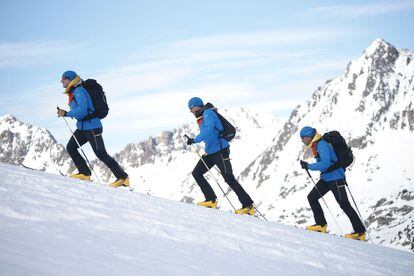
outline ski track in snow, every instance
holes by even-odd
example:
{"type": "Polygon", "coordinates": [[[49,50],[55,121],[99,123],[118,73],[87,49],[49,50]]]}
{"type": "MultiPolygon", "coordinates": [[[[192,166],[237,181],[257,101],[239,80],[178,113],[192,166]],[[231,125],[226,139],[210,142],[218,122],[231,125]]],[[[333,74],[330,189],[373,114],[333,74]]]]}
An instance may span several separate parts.
{"type": "Polygon", "coordinates": [[[367,243],[349,240],[330,235],[324,235],[257,219],[253,217],[239,216],[222,211],[206,209],[193,205],[149,196],[72,179],[4,164],[0,165],[0,275],[7,275],[226,275],[349,275],[413,275],[414,255],[410,253],[367,243]]]}

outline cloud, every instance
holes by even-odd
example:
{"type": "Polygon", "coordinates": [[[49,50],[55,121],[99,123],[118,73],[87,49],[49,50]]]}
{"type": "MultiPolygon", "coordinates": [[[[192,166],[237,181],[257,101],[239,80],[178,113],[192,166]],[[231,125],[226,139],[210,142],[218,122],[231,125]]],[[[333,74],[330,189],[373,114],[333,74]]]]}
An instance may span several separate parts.
{"type": "Polygon", "coordinates": [[[168,68],[190,68],[194,71],[213,67],[217,69],[225,67],[229,67],[244,66],[274,62],[278,60],[296,59],[315,56],[320,51],[316,50],[302,50],[292,51],[288,49],[250,50],[242,50],[233,48],[234,49],[218,50],[211,50],[207,49],[204,51],[182,51],[178,49],[174,51],[163,49],[155,55],[146,56],[146,62],[142,53],[138,54],[132,55],[131,62],[137,62],[138,64],[116,68],[119,76],[127,75],[133,72],[139,73],[150,72],[168,68]]]}
{"type": "Polygon", "coordinates": [[[402,11],[409,10],[414,8],[414,1],[390,1],[388,2],[380,2],[365,4],[347,5],[338,5],[322,6],[311,9],[303,13],[307,15],[333,17],[349,17],[353,18],[363,16],[369,16],[381,14],[397,12],[402,11]]]}
{"type": "Polygon", "coordinates": [[[293,99],[277,100],[265,101],[251,104],[245,106],[255,110],[270,113],[278,113],[286,111],[290,111],[294,109],[297,105],[301,103],[303,100],[302,98],[295,98],[293,99]]]}
{"type": "Polygon", "coordinates": [[[313,79],[309,80],[296,81],[278,85],[266,90],[262,90],[251,84],[240,82],[241,83],[212,84],[185,90],[174,90],[153,94],[137,94],[131,97],[116,101],[111,104],[110,119],[105,122],[105,127],[110,133],[115,133],[119,136],[130,135],[135,132],[135,137],[139,137],[142,132],[147,133],[148,130],[170,130],[183,124],[189,122],[193,119],[187,108],[187,101],[192,97],[197,96],[209,101],[213,101],[213,104],[221,108],[232,106],[242,106],[249,107],[257,111],[281,114],[285,115],[302,102],[315,90],[317,86],[323,84],[326,79],[313,79]]]}
{"type": "Polygon", "coordinates": [[[25,66],[29,65],[38,64],[44,64],[49,62],[57,57],[66,53],[69,53],[83,45],[79,43],[72,43],[61,41],[33,41],[35,42],[13,43],[0,43],[0,68],[5,67],[25,66]]]}
{"type": "Polygon", "coordinates": [[[192,97],[197,96],[207,100],[214,100],[216,104],[222,105],[230,103],[236,99],[240,100],[253,97],[258,92],[252,87],[242,83],[238,84],[234,84],[211,85],[206,85],[192,89],[180,90],[172,90],[158,93],[146,94],[137,94],[128,98],[121,100],[114,101],[111,105],[111,118],[115,121],[119,120],[124,122],[127,117],[135,121],[139,121],[137,129],[144,129],[150,126],[155,127],[163,127],[167,128],[170,124],[172,118],[180,118],[175,125],[179,125],[187,119],[189,114],[187,106],[187,101],[192,97]]]}
{"type": "MultiPolygon", "coordinates": [[[[127,143],[134,142],[192,121],[194,117],[188,112],[187,102],[190,97],[198,96],[220,107],[239,106],[248,106],[260,111],[286,114],[327,79],[316,73],[339,68],[339,63],[322,60],[323,50],[312,47],[310,42],[337,37],[346,33],[340,30],[298,30],[276,30],[198,37],[161,44],[152,48],[150,53],[140,52],[132,56],[128,63],[117,67],[105,68],[101,71],[90,71],[80,73],[83,78],[95,78],[101,83],[107,93],[110,109],[109,117],[103,121],[107,143],[111,149],[121,150],[127,143]],[[306,50],[296,48],[297,44],[305,44],[306,50]],[[298,78],[299,74],[306,75],[308,79],[298,78]]],[[[65,124],[56,118],[55,106],[67,107],[67,97],[59,93],[63,90],[57,81],[15,96],[11,105],[0,106],[0,111],[14,114],[31,123],[49,128],[59,141],[66,143],[68,135],[65,124]],[[24,98],[25,94],[32,96],[24,98]]],[[[55,55],[65,52],[65,43],[33,43],[24,43],[28,52],[26,57],[30,60],[35,60],[37,55],[50,55],[50,48],[56,48],[55,55]]],[[[9,64],[24,64],[22,55],[17,55],[8,60],[9,64]]]]}
{"type": "MultiPolygon", "coordinates": [[[[276,59],[298,57],[302,57],[310,53],[264,53],[249,51],[226,52],[220,51],[218,52],[206,52],[195,54],[188,54],[180,56],[175,56],[172,54],[168,57],[149,61],[141,62],[131,65],[127,65],[101,72],[90,76],[99,80],[110,97],[117,99],[121,99],[127,97],[134,97],[138,94],[161,93],[167,90],[177,89],[177,87],[183,87],[184,90],[191,89],[195,84],[198,90],[208,79],[221,77],[223,72],[235,72],[239,68],[270,61],[276,59]]],[[[83,78],[90,77],[85,75],[83,78]]]]}
{"type": "Polygon", "coordinates": [[[290,69],[291,73],[293,73],[299,75],[311,74],[313,73],[329,71],[337,71],[341,72],[345,70],[346,69],[346,65],[350,62],[349,58],[340,58],[338,59],[320,59],[317,61],[315,60],[303,63],[290,69]]]}
{"type": "Polygon", "coordinates": [[[169,44],[172,50],[185,51],[192,50],[199,51],[223,49],[238,49],[274,46],[279,46],[294,43],[302,43],[337,37],[343,33],[342,31],[331,29],[317,29],[288,29],[257,31],[253,32],[235,33],[198,37],[176,41],[169,44]]]}
{"type": "Polygon", "coordinates": [[[173,41],[157,45],[152,48],[151,53],[140,52],[131,58],[130,64],[98,73],[91,77],[97,78],[112,97],[118,99],[133,97],[137,94],[159,93],[169,90],[201,88],[207,82],[226,83],[239,82],[240,77],[248,75],[253,76],[255,70],[263,70],[264,66],[271,67],[280,66],[281,62],[291,64],[298,61],[303,62],[304,58],[315,59],[320,53],[317,49],[291,50],[288,45],[300,42],[318,41],[322,39],[326,39],[344,34],[344,31],[327,29],[322,30],[300,29],[292,30],[269,30],[241,33],[234,33],[212,36],[199,37],[183,40],[173,41]],[[270,48],[266,49],[260,48],[264,45],[284,45],[283,49],[270,48]],[[244,45],[256,46],[252,49],[242,49],[244,45]]]}
{"type": "Polygon", "coordinates": [[[154,68],[146,70],[142,70],[140,65],[137,67],[121,68],[117,71],[116,69],[106,73],[94,76],[92,77],[98,79],[103,86],[106,92],[110,94],[111,97],[116,98],[122,98],[129,95],[132,96],[137,93],[147,93],[152,92],[155,90],[161,90],[174,85],[186,78],[190,77],[192,73],[192,69],[178,66],[173,68],[163,67],[154,68]]]}

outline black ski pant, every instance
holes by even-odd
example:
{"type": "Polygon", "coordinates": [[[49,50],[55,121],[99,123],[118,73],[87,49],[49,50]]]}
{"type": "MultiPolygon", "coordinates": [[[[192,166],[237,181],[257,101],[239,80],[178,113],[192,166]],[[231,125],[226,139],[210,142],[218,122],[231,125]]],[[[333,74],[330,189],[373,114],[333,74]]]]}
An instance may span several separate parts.
{"type": "Polygon", "coordinates": [[[218,167],[225,181],[237,195],[239,200],[242,204],[243,208],[253,205],[253,201],[236,179],[233,174],[232,167],[229,156],[230,154],[230,148],[226,148],[218,152],[210,155],[204,155],[199,161],[195,167],[192,173],[193,176],[200,187],[207,201],[215,201],[217,197],[214,192],[212,188],[205,178],[204,179],[204,174],[209,170],[215,165],[218,167]]]}
{"type": "MultiPolygon", "coordinates": [[[[110,169],[117,179],[121,178],[123,179],[128,177],[127,173],[123,170],[117,162],[107,153],[102,136],[102,128],[96,128],[98,129],[86,130],[81,130],[77,129],[74,133],[74,135],[81,146],[88,142],[89,142],[96,156],[110,169]]],[[[73,136],[72,136],[67,145],[67,150],[70,156],[74,162],[79,172],[86,175],[91,175],[91,171],[87,165],[86,161],[80,154],[78,150],[79,147],[73,136]]]]}
{"type": "Polygon", "coordinates": [[[347,196],[346,189],[347,184],[345,179],[341,179],[334,181],[326,182],[321,179],[317,182],[316,187],[313,188],[307,197],[315,218],[315,223],[319,225],[326,225],[327,223],[322,209],[320,204],[318,200],[326,194],[327,192],[332,191],[336,200],[339,204],[342,210],[343,210],[350,220],[354,231],[358,233],[362,233],[365,232],[365,228],[361,220],[354,209],[351,205],[347,196]]]}

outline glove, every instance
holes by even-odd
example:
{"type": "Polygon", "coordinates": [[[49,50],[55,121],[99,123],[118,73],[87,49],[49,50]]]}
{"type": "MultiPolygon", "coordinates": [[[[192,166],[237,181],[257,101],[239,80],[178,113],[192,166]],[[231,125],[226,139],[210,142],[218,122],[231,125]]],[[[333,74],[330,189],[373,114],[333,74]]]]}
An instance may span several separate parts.
{"type": "Polygon", "coordinates": [[[66,111],[62,109],[57,108],[57,113],[58,117],[66,117],[67,111],[66,111]]]}
{"type": "Polygon", "coordinates": [[[303,169],[308,170],[308,163],[302,160],[300,160],[300,164],[302,168],[303,169]]]}
{"type": "Polygon", "coordinates": [[[195,143],[194,139],[192,138],[187,138],[187,145],[191,145],[195,143]]]}

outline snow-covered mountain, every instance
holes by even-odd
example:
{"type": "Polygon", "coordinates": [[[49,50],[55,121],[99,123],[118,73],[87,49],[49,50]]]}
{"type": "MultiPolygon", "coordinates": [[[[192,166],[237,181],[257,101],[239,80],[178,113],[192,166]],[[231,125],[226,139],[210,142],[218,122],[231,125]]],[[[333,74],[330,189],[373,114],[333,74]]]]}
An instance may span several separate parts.
{"type": "Polygon", "coordinates": [[[324,235],[250,217],[234,215],[224,211],[214,210],[122,190],[70,179],[57,175],[29,170],[0,163],[0,275],[197,275],[412,275],[414,264],[414,255],[403,251],[341,238],[331,235],[324,235]]]}
{"type": "MultiPolygon", "coordinates": [[[[194,119],[193,123],[184,125],[172,131],[166,131],[157,137],[153,137],[136,144],[129,144],[119,153],[115,155],[115,159],[124,167],[131,177],[133,185],[142,192],[170,199],[191,202],[204,199],[199,188],[192,177],[191,173],[199,158],[197,151],[203,154],[202,147],[187,147],[184,134],[194,137],[198,132],[198,127],[194,119]]],[[[236,176],[263,151],[269,144],[284,123],[272,114],[263,114],[244,108],[234,107],[218,111],[237,127],[237,135],[231,143],[231,154],[233,169],[236,176]]],[[[98,167],[99,173],[106,183],[112,176],[103,163],[95,160],[93,165],[98,167]]],[[[223,208],[227,208],[223,195],[216,186],[218,198],[223,204],[223,208]]],[[[228,189],[216,171],[212,171],[216,178],[220,178],[223,189],[228,189]]],[[[211,185],[215,185],[213,179],[211,185]]]]}
{"type": "Polygon", "coordinates": [[[62,145],[57,142],[48,130],[27,124],[20,121],[13,116],[9,115],[0,117],[0,162],[18,165],[24,165],[39,170],[58,173],[59,169],[65,172],[75,169],[68,154],[62,145]]]}
{"type": "MultiPolygon", "coordinates": [[[[299,159],[307,159],[312,162],[311,153],[306,150],[299,137],[299,130],[306,125],[313,126],[321,133],[331,130],[339,130],[353,148],[356,159],[351,171],[346,173],[349,186],[375,242],[395,246],[401,246],[414,251],[414,172],[411,159],[414,154],[413,134],[414,128],[414,55],[410,51],[396,48],[382,39],[377,39],[366,49],[361,57],[351,62],[341,76],[328,81],[314,92],[312,98],[295,109],[271,145],[251,164],[241,173],[240,180],[248,185],[248,190],[254,190],[258,205],[273,219],[289,224],[304,225],[314,222],[306,197],[313,185],[299,165],[299,159]]],[[[340,210],[331,193],[326,196],[328,204],[342,227],[342,231],[336,226],[325,207],[326,216],[331,230],[336,233],[352,231],[351,226],[344,213],[340,210]]],[[[313,173],[314,178],[318,179],[318,173],[313,173]]]]}

